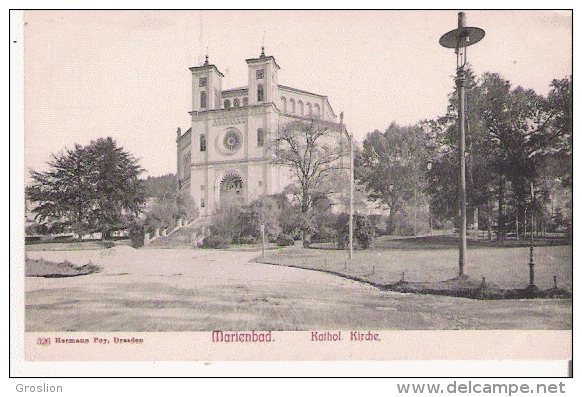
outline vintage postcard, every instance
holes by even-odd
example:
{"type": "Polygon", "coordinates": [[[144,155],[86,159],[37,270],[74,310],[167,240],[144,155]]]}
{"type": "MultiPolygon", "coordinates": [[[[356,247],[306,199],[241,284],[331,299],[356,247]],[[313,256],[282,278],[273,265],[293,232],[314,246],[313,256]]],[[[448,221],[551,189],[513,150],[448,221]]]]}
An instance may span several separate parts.
{"type": "MultiPolygon", "coordinates": [[[[12,101],[23,103],[23,134],[10,133],[24,148],[23,155],[11,149],[11,163],[22,156],[21,185],[12,206],[23,208],[10,234],[17,251],[11,252],[11,320],[14,343],[23,346],[20,359],[30,367],[57,362],[143,362],[268,362],[387,363],[401,376],[447,375],[440,362],[456,362],[466,377],[473,362],[544,362],[553,369],[541,373],[566,377],[572,354],[573,233],[572,98],[572,10],[275,11],[65,11],[30,10],[11,14],[11,60],[14,66],[12,101]],[[435,363],[431,373],[406,373],[404,362],[435,363]]],[[[523,376],[523,368],[493,365],[492,375],[523,376]]]]}

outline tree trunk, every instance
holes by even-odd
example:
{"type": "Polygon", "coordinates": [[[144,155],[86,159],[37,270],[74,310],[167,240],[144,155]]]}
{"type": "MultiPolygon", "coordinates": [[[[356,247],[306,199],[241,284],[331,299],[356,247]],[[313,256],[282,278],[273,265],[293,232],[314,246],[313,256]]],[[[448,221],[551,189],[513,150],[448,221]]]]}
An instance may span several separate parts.
{"type": "Polygon", "coordinates": [[[310,248],[311,238],[311,234],[309,230],[307,229],[303,229],[302,232],[303,247],[306,248],[310,248]]]}
{"type": "Polygon", "coordinates": [[[497,240],[500,241],[504,234],[503,216],[504,198],[504,190],[505,184],[502,176],[500,176],[499,184],[498,189],[498,218],[497,222],[498,226],[497,235],[497,240]]]}
{"type": "Polygon", "coordinates": [[[519,241],[519,219],[517,215],[515,219],[516,236],[516,241],[519,241]]]}
{"type": "Polygon", "coordinates": [[[109,230],[102,230],[101,235],[101,240],[103,241],[110,240],[111,238],[111,231],[109,230]]]}
{"type": "Polygon", "coordinates": [[[475,206],[473,210],[473,229],[479,231],[479,207],[477,206],[475,206]]]}

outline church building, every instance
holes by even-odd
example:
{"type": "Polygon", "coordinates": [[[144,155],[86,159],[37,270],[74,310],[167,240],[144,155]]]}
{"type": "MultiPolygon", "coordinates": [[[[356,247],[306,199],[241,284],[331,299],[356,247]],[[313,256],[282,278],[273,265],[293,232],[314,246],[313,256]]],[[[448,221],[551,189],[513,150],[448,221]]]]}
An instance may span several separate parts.
{"type": "Polygon", "coordinates": [[[275,139],[280,127],[291,120],[302,119],[313,119],[333,124],[337,123],[337,118],[326,96],[278,84],[279,66],[273,56],[266,56],[263,48],[259,58],[245,59],[248,66],[248,86],[223,90],[222,83],[223,75],[215,65],[209,64],[208,55],[203,65],[189,68],[192,73],[192,94],[191,127],[184,134],[178,127],[177,136],[177,174],[180,192],[187,192],[194,198],[202,217],[212,215],[218,208],[233,202],[248,203],[264,195],[279,193],[290,182],[288,173],[273,162],[270,143],[275,139]]]}

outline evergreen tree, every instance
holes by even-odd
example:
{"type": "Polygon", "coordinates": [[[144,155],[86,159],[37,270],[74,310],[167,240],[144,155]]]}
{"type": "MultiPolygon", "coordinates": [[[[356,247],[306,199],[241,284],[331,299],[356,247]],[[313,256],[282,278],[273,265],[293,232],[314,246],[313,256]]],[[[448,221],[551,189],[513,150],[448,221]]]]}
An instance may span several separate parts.
{"type": "Polygon", "coordinates": [[[139,214],[145,203],[144,188],[138,176],[144,171],[139,165],[136,158],[116,145],[114,140],[110,137],[98,139],[83,147],[77,143],[73,149],[67,149],[58,154],[53,154],[48,164],[50,168],[47,172],[31,172],[32,183],[27,189],[28,200],[37,204],[32,210],[37,220],[50,225],[53,232],[72,231],[80,235],[91,232],[101,232],[103,238],[107,238],[111,231],[127,227],[139,214]]]}

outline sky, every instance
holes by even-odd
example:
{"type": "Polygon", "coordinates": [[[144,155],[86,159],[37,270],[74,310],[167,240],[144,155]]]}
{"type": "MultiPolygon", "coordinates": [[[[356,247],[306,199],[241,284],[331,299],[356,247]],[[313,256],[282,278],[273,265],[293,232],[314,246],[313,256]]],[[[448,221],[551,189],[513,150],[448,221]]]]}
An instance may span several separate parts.
{"type": "MultiPolygon", "coordinates": [[[[438,42],[441,35],[457,27],[457,10],[439,11],[25,11],[24,16],[24,147],[25,175],[31,170],[44,171],[52,153],[110,135],[126,150],[138,158],[147,175],[156,176],[176,172],[176,128],[186,131],[190,127],[191,93],[191,66],[199,66],[207,52],[210,60],[224,75],[223,90],[247,85],[247,67],[245,59],[258,57],[264,42],[265,54],[274,56],[280,67],[278,83],[327,96],[336,115],[343,111],[349,132],[360,142],[368,132],[386,129],[391,122],[406,125],[445,114],[448,94],[453,91],[456,62],[454,50],[441,47],[438,42]]],[[[572,75],[572,13],[568,11],[488,11],[466,10],[467,26],[481,27],[486,33],[484,40],[468,48],[468,59],[478,76],[487,71],[500,73],[514,85],[533,89],[540,94],[548,94],[550,81],[572,75]]]]}

